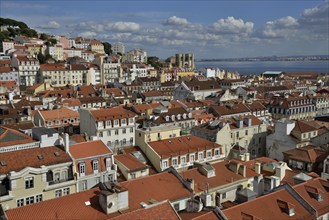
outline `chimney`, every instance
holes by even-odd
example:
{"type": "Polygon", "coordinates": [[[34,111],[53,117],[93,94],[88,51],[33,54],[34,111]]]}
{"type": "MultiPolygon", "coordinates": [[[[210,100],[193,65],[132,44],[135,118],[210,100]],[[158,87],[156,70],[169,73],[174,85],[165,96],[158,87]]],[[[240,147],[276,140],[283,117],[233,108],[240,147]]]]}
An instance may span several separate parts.
{"type": "Polygon", "coordinates": [[[70,152],[69,151],[69,134],[68,133],[64,133],[64,138],[63,136],[64,142],[64,148],[66,153],[70,152]]]}
{"type": "Polygon", "coordinates": [[[244,154],[240,154],[239,157],[239,158],[241,161],[245,161],[245,155],[244,154]]]}
{"type": "Polygon", "coordinates": [[[100,186],[101,191],[99,195],[99,203],[104,213],[109,214],[124,210],[129,208],[128,190],[114,183],[106,182],[108,183],[101,183],[100,186]]]}
{"type": "Polygon", "coordinates": [[[250,153],[245,153],[245,161],[249,161],[250,159],[250,153]]]}
{"type": "Polygon", "coordinates": [[[246,166],[244,165],[240,165],[239,167],[238,174],[243,175],[241,176],[246,177],[246,166]]]}
{"type": "Polygon", "coordinates": [[[243,126],[243,120],[237,120],[237,126],[238,128],[242,128],[243,126]]]}
{"type": "Polygon", "coordinates": [[[261,172],[261,163],[257,162],[255,162],[254,168],[257,174],[260,174],[261,172]]]}
{"type": "Polygon", "coordinates": [[[189,185],[190,187],[193,191],[194,193],[195,184],[194,180],[190,178],[187,178],[186,181],[189,185]]]}
{"type": "Polygon", "coordinates": [[[280,181],[284,178],[286,170],[286,167],[285,169],[284,164],[280,163],[280,166],[275,168],[275,176],[277,176],[280,180],[280,181]]]}

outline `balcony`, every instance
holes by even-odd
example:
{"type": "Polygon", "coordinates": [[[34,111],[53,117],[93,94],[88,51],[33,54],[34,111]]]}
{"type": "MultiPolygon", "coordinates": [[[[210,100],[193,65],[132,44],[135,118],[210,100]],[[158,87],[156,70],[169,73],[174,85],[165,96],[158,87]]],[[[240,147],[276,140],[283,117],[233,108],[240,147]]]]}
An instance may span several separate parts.
{"type": "Polygon", "coordinates": [[[52,185],[65,182],[69,181],[74,180],[74,177],[68,177],[70,178],[58,180],[48,181],[48,185],[52,185]]]}
{"type": "Polygon", "coordinates": [[[45,191],[49,191],[55,189],[69,186],[75,184],[75,180],[74,177],[69,177],[69,178],[61,180],[54,180],[48,181],[46,186],[44,190],[45,191]]]}

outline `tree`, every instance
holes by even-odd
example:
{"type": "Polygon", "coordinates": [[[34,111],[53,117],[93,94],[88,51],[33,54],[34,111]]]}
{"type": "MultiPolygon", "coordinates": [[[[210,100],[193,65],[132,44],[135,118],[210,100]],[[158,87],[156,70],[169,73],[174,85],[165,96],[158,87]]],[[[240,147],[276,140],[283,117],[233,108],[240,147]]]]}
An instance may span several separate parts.
{"type": "Polygon", "coordinates": [[[44,41],[48,39],[48,36],[46,34],[42,33],[39,38],[39,39],[44,40],[44,41]]]}
{"type": "Polygon", "coordinates": [[[112,47],[110,43],[106,42],[103,42],[104,48],[105,53],[109,55],[113,54],[112,53],[112,51],[111,47],[112,47]]]}
{"type": "Polygon", "coordinates": [[[49,38],[48,41],[53,45],[57,44],[57,40],[53,38],[49,38]]]}
{"type": "Polygon", "coordinates": [[[147,60],[147,64],[149,64],[154,67],[154,68],[158,70],[162,68],[163,68],[164,65],[163,64],[158,57],[154,56],[150,56],[152,57],[148,57],[147,60]]]}

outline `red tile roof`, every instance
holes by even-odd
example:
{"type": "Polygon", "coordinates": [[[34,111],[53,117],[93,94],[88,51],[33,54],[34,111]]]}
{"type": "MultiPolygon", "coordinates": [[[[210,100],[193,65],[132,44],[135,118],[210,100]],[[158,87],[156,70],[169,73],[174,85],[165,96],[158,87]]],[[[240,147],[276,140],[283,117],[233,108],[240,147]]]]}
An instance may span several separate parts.
{"type": "Polygon", "coordinates": [[[306,146],[304,147],[296,148],[282,152],[286,160],[290,160],[289,159],[310,163],[322,162],[329,154],[329,152],[322,149],[311,146],[306,146]]]}
{"type": "Polygon", "coordinates": [[[132,112],[121,107],[115,107],[111,108],[101,109],[96,110],[92,110],[90,111],[95,120],[100,121],[115,119],[130,118],[131,118],[137,115],[136,114],[132,112]]]}
{"type": "Polygon", "coordinates": [[[60,120],[64,119],[79,118],[79,113],[76,111],[70,109],[66,107],[62,107],[62,108],[51,110],[38,111],[42,116],[44,119],[45,120],[60,120]]]}
{"type": "Polygon", "coordinates": [[[189,178],[194,180],[194,191],[197,193],[205,191],[207,188],[207,184],[209,184],[209,189],[211,189],[229,184],[230,184],[234,181],[245,179],[246,178],[241,175],[237,174],[229,169],[229,163],[225,161],[221,162],[213,163],[211,165],[215,170],[216,175],[213,177],[206,178],[208,177],[204,175],[199,172],[197,168],[195,168],[185,171],[181,172],[181,176],[185,179],[189,178]]]}
{"type": "Polygon", "coordinates": [[[302,133],[315,131],[318,130],[314,127],[310,125],[306,122],[302,121],[296,121],[295,126],[293,130],[294,131],[296,131],[302,133]]]}
{"type": "Polygon", "coordinates": [[[18,145],[23,144],[32,143],[36,142],[31,137],[20,132],[16,130],[9,128],[0,126],[0,147],[4,147],[18,145]]]}
{"type": "Polygon", "coordinates": [[[216,148],[221,146],[221,145],[211,142],[205,139],[200,138],[196,136],[190,135],[186,135],[188,136],[184,136],[162,140],[150,142],[148,143],[151,148],[161,157],[166,158],[173,156],[182,155],[191,152],[203,151],[203,150],[216,148]]]}
{"type": "Polygon", "coordinates": [[[328,180],[320,179],[321,178],[317,178],[315,179],[311,179],[303,183],[296,185],[293,187],[298,193],[300,195],[314,208],[317,210],[319,216],[329,213],[329,190],[328,188],[329,184],[328,180]],[[322,198],[322,201],[317,201],[314,197],[315,194],[320,194],[322,198]]]}
{"type": "Polygon", "coordinates": [[[119,154],[121,155],[117,155],[114,157],[117,164],[118,162],[125,166],[128,170],[129,171],[131,172],[144,169],[147,169],[147,166],[141,162],[136,158],[130,154],[119,154]]]}
{"type": "Polygon", "coordinates": [[[62,163],[71,162],[72,160],[69,155],[59,147],[52,146],[54,147],[34,148],[3,153],[0,154],[1,161],[5,161],[7,165],[5,166],[0,165],[0,173],[3,174],[9,173],[11,171],[17,172],[27,167],[39,168],[43,165],[48,166],[62,163]],[[54,152],[58,152],[60,156],[56,156],[54,152]],[[38,155],[40,155],[44,158],[38,159],[38,155]]]}
{"type": "Polygon", "coordinates": [[[229,219],[240,220],[244,220],[246,215],[252,219],[298,219],[315,219],[299,202],[299,201],[294,198],[287,190],[282,189],[277,191],[257,198],[248,202],[243,203],[224,210],[223,211],[224,215],[229,219]],[[294,216],[290,217],[287,213],[283,211],[282,205],[282,201],[287,204],[288,208],[290,206],[294,207],[294,216]]]}
{"type": "MultiPolygon", "coordinates": [[[[96,219],[109,219],[120,215],[121,213],[117,212],[106,216],[99,204],[99,198],[98,194],[100,193],[98,187],[78,193],[75,193],[70,195],[41,202],[21,207],[8,210],[6,214],[9,220],[14,219],[33,219],[37,220],[50,219],[83,219],[87,220],[96,219]],[[90,206],[85,204],[86,200],[90,202],[90,206]]],[[[140,203],[144,202],[150,206],[150,202],[155,200],[159,202],[166,200],[173,201],[184,198],[188,198],[192,195],[175,176],[174,174],[168,173],[161,173],[150,176],[121,183],[121,186],[128,189],[129,197],[129,209],[124,211],[123,213],[128,213],[132,211],[142,209],[140,203]]],[[[164,207],[159,207],[162,213],[163,211],[168,209],[164,207]]],[[[136,216],[139,213],[147,215],[143,211],[139,212],[138,210],[136,216]]]]}
{"type": "Polygon", "coordinates": [[[84,158],[91,157],[108,154],[110,154],[113,152],[100,140],[96,140],[94,141],[84,142],[75,144],[70,146],[69,149],[70,153],[74,159],[80,159],[84,158]]]}
{"type": "Polygon", "coordinates": [[[149,205],[151,199],[158,201],[168,200],[173,201],[183,198],[187,198],[191,196],[191,194],[175,176],[174,174],[165,172],[145,177],[127,181],[120,184],[124,187],[128,189],[129,193],[129,209],[133,210],[140,208],[140,203],[144,202],[149,205]]]}
{"type": "Polygon", "coordinates": [[[165,203],[156,204],[146,208],[140,209],[120,215],[112,219],[115,220],[130,220],[134,219],[139,220],[152,220],[156,219],[163,220],[173,220],[177,219],[178,220],[180,219],[178,215],[169,202],[163,202],[165,203]]]}

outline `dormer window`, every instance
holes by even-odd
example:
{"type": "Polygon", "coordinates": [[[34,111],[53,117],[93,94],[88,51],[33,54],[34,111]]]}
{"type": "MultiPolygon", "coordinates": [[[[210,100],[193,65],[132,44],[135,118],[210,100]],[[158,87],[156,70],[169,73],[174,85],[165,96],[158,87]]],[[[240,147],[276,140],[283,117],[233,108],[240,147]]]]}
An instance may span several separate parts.
{"type": "Polygon", "coordinates": [[[177,116],[178,121],[179,120],[181,119],[181,115],[179,113],[177,116]]]}
{"type": "Polygon", "coordinates": [[[167,121],[169,121],[169,116],[166,116],[165,119],[167,121]]]}
{"type": "Polygon", "coordinates": [[[111,127],[111,121],[109,120],[110,121],[106,121],[106,127],[111,127]]]}
{"type": "Polygon", "coordinates": [[[119,120],[117,119],[114,120],[114,124],[116,127],[119,123],[119,120]]]}
{"type": "Polygon", "coordinates": [[[93,160],[92,165],[93,165],[93,169],[94,173],[98,173],[98,160],[93,160]]]}
{"type": "Polygon", "coordinates": [[[126,119],[121,119],[121,125],[126,125],[126,119]]]}
{"type": "Polygon", "coordinates": [[[85,176],[85,163],[79,163],[79,170],[80,176],[85,176]]]}

